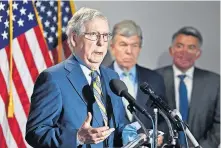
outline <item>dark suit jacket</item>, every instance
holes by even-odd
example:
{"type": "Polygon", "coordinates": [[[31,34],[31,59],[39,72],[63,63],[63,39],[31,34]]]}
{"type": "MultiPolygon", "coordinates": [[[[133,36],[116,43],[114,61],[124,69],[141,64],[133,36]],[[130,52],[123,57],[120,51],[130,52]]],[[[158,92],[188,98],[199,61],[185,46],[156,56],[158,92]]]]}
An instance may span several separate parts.
{"type": "MultiPolygon", "coordinates": [[[[47,147],[53,148],[55,147],[72,148],[77,148],[76,137],[77,131],[86,119],[88,111],[92,112],[93,119],[91,123],[93,127],[99,127],[103,126],[103,119],[97,103],[93,101],[93,96],[89,85],[78,63],[72,54],[67,60],[46,70],[40,74],[35,84],[34,91],[32,95],[30,112],[26,128],[26,140],[31,146],[39,148],[42,147],[47,147]]],[[[114,147],[114,138],[120,139],[122,137],[113,137],[116,135],[121,135],[122,128],[124,127],[124,117],[122,117],[125,113],[121,98],[117,96],[110,90],[109,81],[114,78],[118,78],[118,75],[112,70],[104,67],[100,67],[101,77],[104,86],[106,90],[106,105],[110,128],[115,128],[115,131],[108,138],[107,142],[110,147],[114,147]]],[[[104,142],[98,143],[100,144],[83,145],[83,147],[104,147],[104,142]]]]}
{"type": "MultiPolygon", "coordinates": [[[[195,67],[193,78],[193,85],[190,104],[189,108],[188,121],[189,128],[191,132],[203,148],[217,148],[220,142],[220,75],[204,70],[195,67]]],[[[174,109],[176,108],[174,88],[174,75],[172,66],[167,66],[157,70],[164,78],[166,89],[166,93],[169,105],[174,109]]]]}
{"type": "MultiPolygon", "coordinates": [[[[153,114],[153,109],[151,106],[152,102],[149,97],[149,96],[145,94],[141,91],[139,87],[143,82],[147,82],[151,85],[153,89],[156,93],[157,94],[163,97],[165,96],[165,88],[164,84],[163,79],[160,75],[153,71],[149,69],[136,65],[138,83],[138,87],[136,101],[139,105],[144,107],[152,116],[153,114]]],[[[140,120],[144,123],[145,127],[149,129],[152,128],[152,124],[150,120],[151,119],[146,118],[143,114],[138,111],[136,111],[136,114],[140,120]]],[[[165,133],[165,126],[163,123],[159,129],[164,131],[165,133]]],[[[109,67],[113,69],[114,69],[113,64],[113,62],[109,67]]],[[[159,122],[162,122],[162,119],[160,118],[159,122]]]]}

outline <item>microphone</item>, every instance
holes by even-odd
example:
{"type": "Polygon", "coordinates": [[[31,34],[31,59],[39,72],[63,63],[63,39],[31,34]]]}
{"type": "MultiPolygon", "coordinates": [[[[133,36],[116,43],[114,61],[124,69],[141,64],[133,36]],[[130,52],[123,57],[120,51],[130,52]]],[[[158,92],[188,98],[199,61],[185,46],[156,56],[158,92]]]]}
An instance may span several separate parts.
{"type": "Polygon", "coordinates": [[[175,126],[176,126],[177,130],[181,131],[182,130],[182,126],[179,124],[184,122],[176,115],[174,116],[170,115],[172,114],[172,110],[167,104],[160,96],[156,95],[152,88],[151,87],[147,82],[144,82],[144,83],[140,85],[140,87],[141,91],[150,96],[150,98],[156,106],[162,110],[166,111],[165,112],[172,121],[175,126]]]}
{"type": "MultiPolygon", "coordinates": [[[[151,87],[147,82],[144,82],[144,83],[140,85],[140,88],[144,93],[149,95],[151,100],[161,109],[165,111],[169,116],[170,118],[177,127],[178,129],[182,129],[182,125],[181,126],[179,125],[181,124],[186,125],[185,124],[182,120],[182,117],[180,113],[178,112],[180,111],[175,110],[171,110],[171,109],[162,98],[155,94],[155,93],[151,87]],[[180,124],[178,124],[177,123],[178,120],[178,123],[180,123],[180,124]]],[[[184,129],[188,137],[191,141],[192,143],[195,147],[196,148],[200,148],[200,147],[198,143],[194,137],[191,133],[188,128],[188,126],[184,126],[187,127],[184,129]]]]}
{"type": "Polygon", "coordinates": [[[133,97],[128,93],[128,89],[124,82],[118,79],[112,79],[109,84],[112,91],[114,93],[118,96],[125,97],[125,98],[129,98],[128,101],[134,101],[133,97]]]}
{"type": "Polygon", "coordinates": [[[123,97],[132,105],[139,111],[142,113],[148,112],[143,108],[141,107],[135,102],[135,100],[128,92],[127,86],[126,86],[124,82],[118,79],[112,79],[109,84],[112,91],[114,93],[118,96],[123,97]]]}
{"type": "Polygon", "coordinates": [[[141,126],[141,127],[143,130],[146,136],[148,136],[149,135],[147,131],[147,130],[144,125],[133,111],[133,106],[139,111],[152,121],[153,124],[153,120],[150,114],[143,108],[136,103],[134,98],[128,93],[128,89],[124,82],[118,79],[112,79],[109,83],[111,89],[113,93],[114,93],[118,96],[123,97],[130,103],[131,107],[128,108],[134,116],[135,118],[141,126]]]}
{"type": "Polygon", "coordinates": [[[142,90],[144,93],[149,95],[151,100],[155,103],[155,105],[161,109],[165,110],[166,112],[170,114],[172,111],[170,108],[163,99],[162,99],[157,95],[155,93],[151,87],[147,82],[144,82],[144,83],[140,85],[141,92],[142,90]]]}
{"type": "MultiPolygon", "coordinates": [[[[140,85],[140,87],[141,91],[150,96],[150,98],[157,107],[163,110],[168,114],[172,121],[173,119],[173,122],[175,118],[177,120],[175,121],[183,122],[179,117],[178,115],[173,116],[171,115],[173,112],[173,111],[168,105],[160,96],[156,95],[152,88],[151,87],[147,82],[144,82],[144,83],[140,85]]],[[[180,129],[179,125],[178,128],[180,129]]]]}

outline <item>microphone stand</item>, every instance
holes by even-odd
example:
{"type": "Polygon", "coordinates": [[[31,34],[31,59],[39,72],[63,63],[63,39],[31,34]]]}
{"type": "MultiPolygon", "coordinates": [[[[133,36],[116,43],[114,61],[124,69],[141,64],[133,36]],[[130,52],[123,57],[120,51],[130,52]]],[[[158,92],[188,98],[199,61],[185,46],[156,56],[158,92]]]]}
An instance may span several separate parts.
{"type": "MultiPolygon", "coordinates": [[[[143,130],[148,139],[146,140],[149,141],[149,132],[148,134],[147,130],[144,125],[140,120],[136,114],[135,111],[134,107],[144,115],[151,120],[153,125],[152,125],[154,128],[154,124],[153,119],[149,113],[143,108],[138,105],[137,104],[135,101],[131,101],[127,100],[129,101],[129,106],[128,104],[127,108],[132,114],[141,126],[141,127],[143,130]]],[[[154,146],[153,140],[152,142],[152,146],[154,146]]]]}
{"type": "Polygon", "coordinates": [[[166,115],[167,113],[169,117],[172,121],[178,131],[182,130],[183,126],[184,127],[183,131],[184,131],[194,146],[196,148],[200,148],[200,146],[198,142],[197,142],[195,138],[189,130],[185,123],[179,118],[177,114],[173,112],[167,104],[158,96],[157,96],[150,86],[147,82],[144,82],[140,87],[140,88],[145,94],[149,95],[151,99],[156,106],[166,112],[166,115]]]}
{"type": "MultiPolygon", "coordinates": [[[[195,138],[189,130],[188,127],[184,121],[177,116],[177,118],[176,116],[178,124],[182,127],[182,131],[184,132],[187,143],[188,142],[187,140],[187,136],[189,138],[191,142],[194,146],[196,148],[201,148],[201,147],[195,138]]],[[[187,144],[188,147],[188,143],[187,144]]]]}
{"type": "Polygon", "coordinates": [[[174,131],[171,123],[169,119],[166,114],[162,111],[161,110],[160,108],[159,111],[159,112],[162,117],[163,117],[166,122],[169,129],[169,143],[171,144],[165,144],[161,147],[176,148],[176,142],[178,138],[178,133],[175,129],[174,131]]]}
{"type": "Polygon", "coordinates": [[[138,122],[141,126],[141,127],[143,130],[146,136],[149,138],[149,132],[148,134],[147,130],[144,125],[140,120],[137,115],[136,116],[135,110],[133,106],[134,105],[129,104],[127,107],[127,108],[138,122]]]}
{"type": "Polygon", "coordinates": [[[155,122],[154,123],[155,125],[153,131],[153,137],[154,145],[155,147],[153,148],[157,148],[157,147],[158,139],[157,141],[158,137],[157,134],[158,136],[158,126],[157,128],[158,124],[157,126],[158,122],[158,109],[156,108],[154,108],[154,116],[155,122]]]}
{"type": "Polygon", "coordinates": [[[147,110],[142,107],[141,107],[133,100],[128,100],[129,104],[128,106],[130,106],[128,108],[131,113],[135,111],[133,107],[134,107],[145,116],[151,120],[152,122],[153,120],[151,116],[147,111],[147,110]]]}

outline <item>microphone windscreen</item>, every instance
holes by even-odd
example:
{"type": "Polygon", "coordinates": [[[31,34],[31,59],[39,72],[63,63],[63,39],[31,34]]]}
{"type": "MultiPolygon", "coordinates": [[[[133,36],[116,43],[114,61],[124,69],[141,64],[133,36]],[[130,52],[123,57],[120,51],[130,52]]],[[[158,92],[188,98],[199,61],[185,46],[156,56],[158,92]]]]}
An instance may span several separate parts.
{"type": "Polygon", "coordinates": [[[140,86],[140,88],[145,94],[149,94],[152,90],[150,86],[147,82],[143,82],[140,86]]]}
{"type": "Polygon", "coordinates": [[[128,90],[124,82],[118,79],[112,79],[109,83],[109,85],[113,93],[115,93],[117,95],[122,97],[122,92],[124,91],[128,91],[128,90]]]}

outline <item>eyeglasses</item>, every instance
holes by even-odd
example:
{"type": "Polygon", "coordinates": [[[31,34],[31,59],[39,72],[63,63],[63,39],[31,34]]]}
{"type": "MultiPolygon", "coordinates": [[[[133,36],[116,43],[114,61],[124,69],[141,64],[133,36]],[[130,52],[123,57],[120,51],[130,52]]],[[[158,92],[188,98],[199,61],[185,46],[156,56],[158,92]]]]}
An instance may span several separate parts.
{"type": "Polygon", "coordinates": [[[111,33],[107,33],[101,34],[98,32],[90,32],[86,33],[88,32],[83,32],[84,35],[86,39],[88,39],[94,41],[99,40],[102,34],[104,42],[108,42],[106,41],[110,40],[111,36],[112,36],[111,33]]]}

